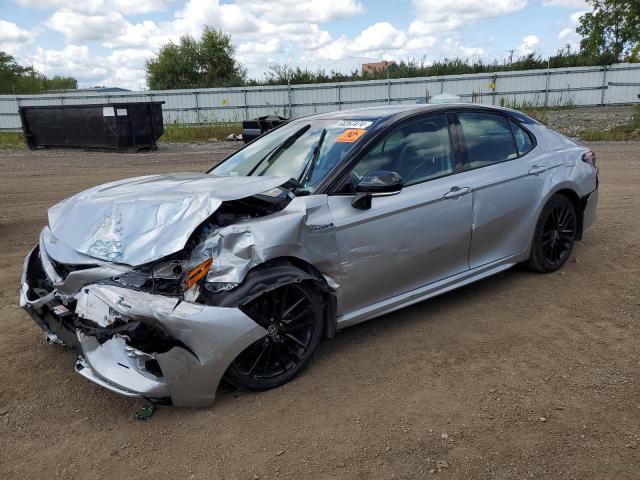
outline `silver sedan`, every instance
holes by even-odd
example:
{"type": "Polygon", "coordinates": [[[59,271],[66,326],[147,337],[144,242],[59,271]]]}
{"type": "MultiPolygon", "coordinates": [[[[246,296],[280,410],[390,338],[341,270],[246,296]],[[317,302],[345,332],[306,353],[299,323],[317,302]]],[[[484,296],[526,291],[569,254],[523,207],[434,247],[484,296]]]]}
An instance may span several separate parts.
{"type": "Polygon", "coordinates": [[[595,155],[588,148],[514,110],[468,105],[391,106],[336,112],[294,120],[253,141],[208,172],[155,175],[117,181],[81,192],[51,207],[38,245],[25,259],[20,296],[21,305],[52,341],[78,349],[76,372],[117,393],[180,406],[210,406],[222,378],[239,388],[261,390],[276,387],[292,379],[307,363],[322,338],[334,336],[338,330],[446,292],[524,262],[539,272],[552,272],[562,267],[586,228],[594,222],[599,189],[595,155]]]}

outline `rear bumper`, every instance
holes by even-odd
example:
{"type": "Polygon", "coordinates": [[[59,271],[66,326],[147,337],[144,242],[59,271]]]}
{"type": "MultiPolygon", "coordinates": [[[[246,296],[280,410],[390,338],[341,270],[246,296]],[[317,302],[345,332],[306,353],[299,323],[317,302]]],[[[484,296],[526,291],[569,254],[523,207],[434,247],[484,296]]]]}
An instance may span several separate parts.
{"type": "Polygon", "coordinates": [[[20,293],[20,304],[46,333],[48,341],[66,344],[79,350],[76,371],[88,379],[108,389],[126,396],[168,401],[177,406],[199,407],[212,405],[221,378],[234,358],[249,345],[266,335],[266,331],[237,308],[214,307],[180,301],[176,298],[142,292],[118,286],[98,283],[83,285],[79,291],[70,294],[64,286],[52,284],[53,288],[45,293],[41,289],[33,289],[29,282],[35,272],[28,272],[47,259],[37,248],[26,257],[20,293]],[[159,331],[163,340],[153,345],[159,331]],[[146,330],[155,334],[145,339],[146,330]]]}
{"type": "Polygon", "coordinates": [[[595,223],[596,219],[596,212],[599,194],[598,188],[591,193],[587,196],[583,216],[583,231],[585,231],[595,223]]]}

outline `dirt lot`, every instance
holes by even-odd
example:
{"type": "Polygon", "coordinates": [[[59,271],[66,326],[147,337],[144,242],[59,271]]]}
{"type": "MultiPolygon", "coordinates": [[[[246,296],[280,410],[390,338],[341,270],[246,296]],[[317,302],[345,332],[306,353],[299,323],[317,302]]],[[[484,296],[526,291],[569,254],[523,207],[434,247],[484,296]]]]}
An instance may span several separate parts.
{"type": "Polygon", "coordinates": [[[44,343],[44,335],[17,306],[19,277],[24,256],[36,239],[49,205],[86,187],[118,178],[154,172],[206,169],[229,145],[162,146],[158,152],[138,155],[90,154],[79,152],[0,152],[0,298],[4,306],[0,312],[0,478],[262,479],[273,478],[458,478],[463,479],[504,478],[623,479],[640,478],[640,296],[640,143],[594,144],[601,170],[599,221],[575,250],[575,258],[559,273],[544,276],[518,268],[441,297],[352,328],[325,342],[311,365],[299,378],[283,388],[263,393],[221,392],[214,408],[195,410],[161,407],[147,423],[131,418],[140,402],[122,398],[88,382],[73,371],[74,354],[44,343]]]}
{"type": "Polygon", "coordinates": [[[615,127],[629,123],[635,111],[634,106],[607,106],[603,107],[592,107],[564,108],[545,110],[543,113],[545,124],[570,136],[577,136],[587,131],[605,131],[615,127]]]}

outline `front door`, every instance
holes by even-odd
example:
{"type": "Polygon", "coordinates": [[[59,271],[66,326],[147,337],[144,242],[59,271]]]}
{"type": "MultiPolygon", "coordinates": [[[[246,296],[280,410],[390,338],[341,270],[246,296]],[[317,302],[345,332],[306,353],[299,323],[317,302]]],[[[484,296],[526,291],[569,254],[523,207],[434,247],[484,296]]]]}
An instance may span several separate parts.
{"type": "Polygon", "coordinates": [[[455,175],[447,118],[443,113],[413,120],[396,129],[369,150],[351,171],[352,185],[367,173],[376,170],[388,170],[398,172],[403,178],[406,187],[397,195],[373,198],[371,209],[360,210],[352,207],[353,195],[346,194],[330,195],[329,200],[340,255],[341,313],[346,314],[447,277],[466,271],[471,237],[472,197],[470,186],[459,184],[467,174],[455,175]]]}

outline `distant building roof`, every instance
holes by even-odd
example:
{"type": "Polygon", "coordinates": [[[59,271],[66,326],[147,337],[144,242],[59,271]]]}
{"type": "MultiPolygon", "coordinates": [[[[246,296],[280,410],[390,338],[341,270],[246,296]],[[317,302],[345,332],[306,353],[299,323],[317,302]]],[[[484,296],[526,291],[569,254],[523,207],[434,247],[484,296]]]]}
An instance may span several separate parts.
{"type": "Polygon", "coordinates": [[[387,69],[393,69],[397,68],[397,63],[394,61],[382,61],[378,62],[366,63],[362,64],[362,74],[373,74],[381,72],[387,69]]]}

